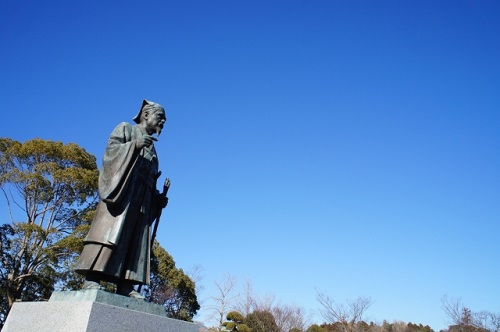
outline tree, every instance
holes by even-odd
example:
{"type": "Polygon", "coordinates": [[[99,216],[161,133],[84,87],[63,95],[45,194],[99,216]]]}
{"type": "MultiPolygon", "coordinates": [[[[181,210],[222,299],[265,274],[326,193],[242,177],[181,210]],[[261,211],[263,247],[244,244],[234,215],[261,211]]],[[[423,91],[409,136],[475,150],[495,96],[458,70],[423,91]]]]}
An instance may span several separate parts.
{"type": "MultiPolygon", "coordinates": [[[[30,140],[23,143],[7,138],[0,138],[0,188],[6,200],[10,221],[2,226],[1,231],[0,277],[2,302],[1,307],[9,309],[15,301],[46,299],[54,288],[63,285],[65,280],[70,277],[63,267],[69,265],[76,254],[70,240],[75,239],[75,231],[80,232],[88,220],[88,216],[97,202],[97,191],[98,171],[95,157],[74,143],[64,144],[59,142],[37,139],[30,140]]],[[[3,318],[8,312],[2,312],[3,318]]]]}
{"type": "Polygon", "coordinates": [[[275,319],[279,332],[300,331],[304,331],[306,327],[306,321],[305,314],[303,309],[294,305],[280,305],[280,304],[272,307],[271,311],[275,319]]]}
{"type": "Polygon", "coordinates": [[[326,332],[326,330],[322,327],[316,324],[312,324],[314,325],[309,326],[307,330],[305,331],[308,332],[326,332]]]}
{"type": "Polygon", "coordinates": [[[257,310],[249,314],[245,319],[245,324],[251,328],[252,332],[279,332],[278,327],[275,321],[275,319],[271,312],[267,311],[261,311],[257,310]]]}
{"type": "Polygon", "coordinates": [[[217,320],[217,324],[216,329],[221,332],[223,328],[224,319],[232,306],[233,306],[236,297],[237,296],[233,295],[236,284],[236,280],[234,276],[226,275],[223,281],[219,282],[215,281],[214,282],[218,291],[217,295],[210,297],[211,303],[206,307],[211,311],[211,315],[209,319],[217,320]]]}
{"type": "Polygon", "coordinates": [[[327,324],[325,323],[320,326],[328,332],[344,332],[346,327],[345,326],[344,324],[338,321],[333,323],[327,324]]]}
{"type": "Polygon", "coordinates": [[[164,306],[169,317],[189,321],[190,322],[200,307],[196,297],[195,284],[188,275],[185,274],[182,269],[177,269],[174,261],[171,255],[155,241],[153,245],[153,253],[151,261],[151,267],[150,284],[145,290],[145,296],[147,301],[157,303],[164,306]]]}
{"type": "Polygon", "coordinates": [[[236,310],[246,316],[252,312],[256,305],[256,300],[253,292],[253,288],[251,280],[246,280],[243,286],[243,293],[238,295],[235,299],[235,306],[236,310]]]}
{"type": "Polygon", "coordinates": [[[294,328],[296,327],[292,328],[289,330],[287,331],[290,332],[304,332],[304,330],[299,328],[294,328]]]}
{"type": "MultiPolygon", "coordinates": [[[[204,287],[201,282],[203,278],[203,267],[200,265],[193,265],[195,266],[191,267],[187,274],[191,280],[195,283],[195,291],[197,295],[198,299],[200,295],[204,290],[204,287]]],[[[200,301],[198,301],[200,304],[201,305],[200,301]]]]}
{"type": "Polygon", "coordinates": [[[244,323],[244,317],[240,312],[236,311],[232,311],[228,313],[226,317],[227,321],[222,324],[224,328],[224,331],[239,332],[251,332],[252,330],[245,324],[244,323]]]}
{"type": "Polygon", "coordinates": [[[354,300],[347,300],[347,307],[341,304],[337,304],[326,294],[322,292],[317,292],[317,300],[322,306],[321,314],[326,321],[334,323],[340,323],[343,332],[350,332],[357,331],[364,328],[362,325],[356,324],[362,321],[363,313],[371,306],[372,302],[370,298],[364,297],[359,297],[354,300]]]}
{"type": "Polygon", "coordinates": [[[500,332],[500,313],[494,313],[490,312],[489,315],[491,330],[493,332],[500,332]]]}
{"type": "Polygon", "coordinates": [[[409,322],[406,327],[405,332],[434,332],[434,331],[431,327],[427,325],[425,326],[421,324],[414,324],[410,322],[409,322]]]}
{"type": "Polygon", "coordinates": [[[500,326],[500,321],[498,314],[486,311],[474,312],[469,308],[463,305],[460,299],[449,299],[446,295],[441,298],[442,308],[448,317],[450,325],[448,329],[449,332],[475,332],[498,331],[500,326]]]}
{"type": "Polygon", "coordinates": [[[251,280],[247,280],[243,286],[243,294],[237,297],[236,302],[236,309],[244,315],[248,316],[253,311],[270,311],[274,318],[279,332],[302,331],[306,328],[306,321],[305,314],[303,309],[294,305],[284,305],[279,303],[275,304],[275,296],[271,295],[268,295],[263,298],[258,298],[253,292],[251,280]]]}

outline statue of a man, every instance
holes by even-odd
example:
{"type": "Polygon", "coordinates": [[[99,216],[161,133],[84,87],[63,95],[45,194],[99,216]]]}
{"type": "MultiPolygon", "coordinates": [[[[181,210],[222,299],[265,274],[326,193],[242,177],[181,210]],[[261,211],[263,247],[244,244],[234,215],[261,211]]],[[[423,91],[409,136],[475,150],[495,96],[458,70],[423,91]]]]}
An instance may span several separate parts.
{"type": "Polygon", "coordinates": [[[103,163],[99,178],[99,190],[100,200],[89,232],[84,241],[84,248],[77,263],[75,271],[86,276],[83,289],[98,289],[100,280],[116,283],[118,294],[140,299],[144,298],[133,289],[134,285],[149,284],[150,265],[151,231],[152,223],[168,200],[156,188],[156,181],[160,174],[157,155],[153,143],[156,139],[151,135],[160,134],[166,121],[165,111],[162,106],[156,103],[144,100],[141,108],[134,120],[135,126],[125,122],[118,125],[110,135],[103,159],[103,163]]]}

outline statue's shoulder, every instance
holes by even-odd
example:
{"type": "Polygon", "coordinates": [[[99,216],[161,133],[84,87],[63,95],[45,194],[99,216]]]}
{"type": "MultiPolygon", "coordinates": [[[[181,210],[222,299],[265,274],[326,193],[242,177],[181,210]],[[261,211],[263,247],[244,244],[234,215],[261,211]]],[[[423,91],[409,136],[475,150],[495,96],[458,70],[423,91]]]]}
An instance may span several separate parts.
{"type": "Polygon", "coordinates": [[[135,127],[137,126],[131,125],[132,124],[126,122],[122,122],[116,126],[110,135],[109,139],[112,141],[125,142],[130,140],[133,139],[138,136],[137,132],[138,128],[135,127]]]}
{"type": "Polygon", "coordinates": [[[122,122],[116,126],[116,128],[120,128],[132,130],[133,126],[133,125],[127,122],[122,122]]]}
{"type": "Polygon", "coordinates": [[[116,126],[111,135],[113,137],[117,137],[121,139],[127,140],[134,139],[143,135],[141,130],[137,125],[131,124],[127,122],[122,122],[116,126]]]}
{"type": "Polygon", "coordinates": [[[134,130],[134,126],[127,122],[123,122],[119,124],[114,128],[113,133],[118,134],[129,134],[134,130]]]}

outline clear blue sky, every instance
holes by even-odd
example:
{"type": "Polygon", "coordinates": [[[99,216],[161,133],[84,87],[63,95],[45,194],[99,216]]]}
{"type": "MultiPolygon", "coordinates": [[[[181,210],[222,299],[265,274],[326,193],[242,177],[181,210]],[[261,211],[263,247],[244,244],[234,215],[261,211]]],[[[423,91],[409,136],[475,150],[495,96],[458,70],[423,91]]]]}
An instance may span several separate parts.
{"type": "Polygon", "coordinates": [[[170,202],[159,230],[158,239],[185,271],[198,264],[204,268],[202,299],[214,295],[213,280],[220,280],[224,272],[234,274],[240,281],[251,279],[258,294],[274,294],[279,301],[317,311],[316,289],[323,290],[338,301],[369,295],[375,302],[366,315],[371,321],[398,320],[431,325],[436,331],[447,326],[440,299],[445,294],[459,298],[474,311],[487,310],[500,312],[500,223],[500,1],[140,1],[0,1],[0,91],[2,114],[0,136],[23,141],[36,137],[80,144],[100,160],[110,131],[121,121],[131,121],[144,98],[163,104],[167,111],[167,126],[156,145],[163,173],[171,178],[170,202]]]}

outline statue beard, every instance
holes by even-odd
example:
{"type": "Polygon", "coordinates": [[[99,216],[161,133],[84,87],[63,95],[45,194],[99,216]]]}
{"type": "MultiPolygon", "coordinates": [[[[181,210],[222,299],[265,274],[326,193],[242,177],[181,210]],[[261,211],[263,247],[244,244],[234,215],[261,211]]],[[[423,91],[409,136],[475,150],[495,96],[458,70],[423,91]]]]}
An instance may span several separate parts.
{"type": "Polygon", "coordinates": [[[156,127],[156,132],[157,136],[161,136],[160,135],[162,131],[162,127],[161,129],[158,125],[158,127],[156,127]]]}

